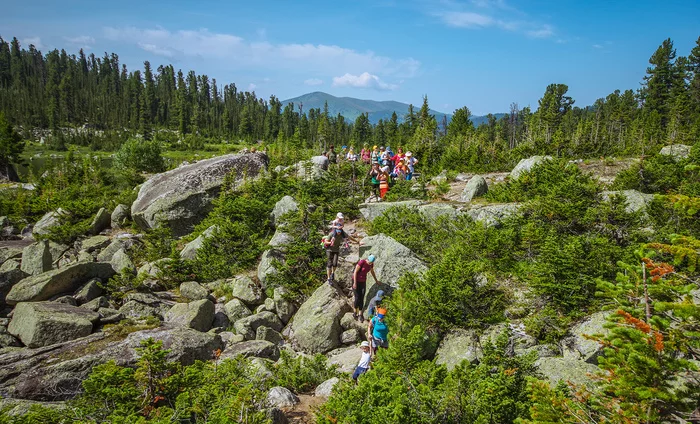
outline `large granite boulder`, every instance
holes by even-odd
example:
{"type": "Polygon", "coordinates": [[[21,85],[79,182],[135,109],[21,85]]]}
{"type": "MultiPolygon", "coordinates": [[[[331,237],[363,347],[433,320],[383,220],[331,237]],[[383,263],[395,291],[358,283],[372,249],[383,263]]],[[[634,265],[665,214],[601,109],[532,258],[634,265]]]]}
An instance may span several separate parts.
{"type": "Polygon", "coordinates": [[[250,277],[244,276],[238,276],[235,278],[227,281],[230,288],[231,288],[232,296],[244,302],[249,306],[256,306],[260,304],[264,301],[264,294],[262,290],[250,277]]]}
{"type": "Polygon", "coordinates": [[[240,355],[247,358],[253,357],[270,359],[274,361],[279,360],[280,353],[278,345],[265,340],[252,340],[229,344],[220,355],[220,359],[234,358],[240,355]]]}
{"type": "Polygon", "coordinates": [[[0,310],[5,304],[5,298],[11,287],[23,279],[27,277],[27,274],[22,271],[20,263],[17,260],[11,259],[4,262],[0,267],[0,310]]]}
{"type": "Polygon", "coordinates": [[[110,217],[111,222],[111,226],[113,229],[117,229],[125,227],[127,223],[131,216],[129,206],[122,204],[118,204],[115,208],[110,217]]]}
{"type": "Polygon", "coordinates": [[[180,253],[180,258],[188,260],[193,260],[196,258],[197,252],[201,249],[204,244],[204,241],[214,235],[218,230],[218,226],[214,225],[207,229],[200,235],[195,239],[187,244],[180,253]]]}
{"type": "Polygon", "coordinates": [[[73,297],[79,305],[89,302],[101,296],[104,290],[100,287],[101,281],[102,280],[95,278],[90,280],[86,283],[74,293],[73,297]]]}
{"type": "Polygon", "coordinates": [[[0,247],[0,266],[6,261],[10,259],[20,259],[23,252],[23,248],[13,247],[0,247]]]}
{"type": "Polygon", "coordinates": [[[600,371],[597,366],[583,361],[575,360],[559,357],[541,357],[535,361],[534,365],[537,369],[549,382],[553,388],[561,381],[565,383],[570,382],[581,385],[585,384],[589,386],[593,383],[592,375],[600,371]]]}
{"type": "Polygon", "coordinates": [[[482,358],[483,354],[478,337],[474,332],[461,329],[457,329],[450,332],[441,342],[436,354],[436,364],[445,364],[450,371],[466,360],[470,363],[476,363],[482,358]]]}
{"type": "Polygon", "coordinates": [[[469,202],[476,197],[482,196],[488,192],[488,186],[486,180],[480,175],[474,175],[468,182],[462,192],[460,199],[464,202],[469,202]]]}
{"type": "Polygon", "coordinates": [[[348,373],[352,373],[355,369],[361,357],[362,351],[357,347],[347,347],[345,348],[339,348],[327,353],[328,360],[327,361],[329,365],[334,365],[338,367],[338,371],[348,373]]]}
{"type": "Polygon", "coordinates": [[[647,206],[654,200],[654,195],[642,193],[636,190],[623,190],[621,191],[602,191],[601,196],[604,201],[609,201],[614,196],[623,196],[626,202],[626,212],[631,213],[640,212],[645,213],[647,206]]]}
{"type": "Polygon", "coordinates": [[[288,290],[283,287],[276,287],[273,292],[273,297],[274,307],[275,311],[283,323],[287,323],[292,317],[296,311],[296,307],[292,301],[288,298],[290,294],[288,290]]]}
{"type": "Polygon", "coordinates": [[[271,239],[267,244],[272,248],[277,249],[283,252],[285,252],[288,245],[292,243],[294,239],[289,233],[282,231],[278,228],[271,239]]]}
{"type": "Polygon", "coordinates": [[[82,383],[95,366],[113,360],[120,366],[135,367],[140,355],[136,350],[144,340],[151,338],[162,341],[164,349],[169,350],[167,360],[188,365],[193,364],[195,360],[211,360],[212,352],[225,346],[217,334],[204,333],[188,328],[167,326],[134,332],[125,337],[107,332],[100,332],[61,344],[0,354],[0,393],[7,397],[47,401],[71,399],[82,391],[82,383]]]}
{"type": "Polygon", "coordinates": [[[259,326],[256,331],[256,335],[255,340],[265,340],[275,344],[280,345],[284,344],[284,339],[282,335],[278,332],[270,328],[263,326],[259,326]]]}
{"type": "Polygon", "coordinates": [[[187,282],[183,282],[180,286],[180,295],[185,298],[191,301],[207,299],[209,294],[209,291],[198,283],[194,281],[189,281],[187,282]]]}
{"type": "Polygon", "coordinates": [[[231,322],[235,322],[241,319],[252,315],[252,313],[242,301],[238,299],[233,299],[224,305],[224,309],[228,317],[231,322]]]}
{"type": "Polygon", "coordinates": [[[660,155],[669,156],[676,162],[687,158],[690,154],[692,147],[687,145],[677,144],[665,146],[659,152],[660,155]]]}
{"type": "Polygon", "coordinates": [[[485,225],[490,227],[499,225],[505,219],[517,214],[521,208],[521,204],[517,203],[507,203],[503,204],[494,204],[473,206],[466,212],[474,221],[481,222],[485,225]]]}
{"type": "Polygon", "coordinates": [[[100,233],[103,230],[111,227],[111,215],[105,208],[101,208],[96,214],[92,221],[90,225],[90,233],[95,235],[100,233]]]}
{"type": "MultiPolygon", "coordinates": [[[[89,253],[103,249],[109,245],[110,245],[111,241],[109,237],[101,235],[97,235],[86,239],[81,242],[81,249],[89,253]]],[[[114,243],[118,243],[115,239],[114,243]]]]}
{"type": "Polygon", "coordinates": [[[295,395],[288,389],[284,387],[277,386],[270,389],[267,395],[266,400],[268,406],[280,408],[291,407],[299,403],[300,402],[299,398],[295,395]]]}
{"type": "Polygon", "coordinates": [[[226,176],[233,173],[235,182],[240,182],[247,178],[254,178],[266,170],[269,161],[265,153],[247,153],[245,154],[231,154],[200,161],[196,163],[179,167],[173,170],[153,176],[141,186],[138,196],[131,208],[131,214],[135,222],[142,228],[153,228],[166,222],[176,236],[187,235],[208,213],[212,207],[212,201],[217,198],[226,176]]]}
{"type": "Polygon", "coordinates": [[[284,215],[288,213],[293,212],[298,210],[298,205],[294,198],[289,195],[285,196],[276,203],[270,216],[271,223],[276,226],[280,226],[280,218],[284,215]]]}
{"type": "Polygon", "coordinates": [[[32,230],[32,234],[37,235],[46,235],[50,234],[52,228],[55,228],[61,225],[62,218],[63,218],[69,215],[69,213],[61,208],[59,208],[55,211],[49,212],[44,215],[34,226],[32,230]]]}
{"type": "Polygon", "coordinates": [[[125,271],[132,273],[136,273],[136,268],[133,262],[126,252],[125,248],[119,248],[114,254],[111,259],[109,263],[113,268],[116,273],[120,273],[125,271]]]}
{"type": "Polygon", "coordinates": [[[333,377],[327,380],[326,380],[317,386],[314,393],[314,396],[319,397],[328,398],[331,396],[333,388],[339,383],[340,379],[337,377],[333,377]]]}
{"type": "Polygon", "coordinates": [[[513,169],[510,173],[510,180],[516,180],[523,174],[531,171],[535,167],[540,164],[548,160],[552,160],[552,156],[534,156],[529,158],[520,160],[518,164],[513,169]]]}
{"type": "Polygon", "coordinates": [[[603,346],[598,342],[585,337],[596,335],[606,336],[610,332],[605,326],[608,316],[612,315],[612,311],[601,311],[586,318],[572,327],[569,331],[570,336],[563,339],[561,344],[564,348],[562,353],[564,358],[584,361],[596,365],[598,357],[603,354],[603,346]]]}
{"type": "Polygon", "coordinates": [[[124,316],[131,318],[138,318],[150,316],[161,318],[164,318],[168,311],[174,306],[174,302],[162,299],[152,294],[144,293],[131,293],[124,297],[124,303],[119,310],[124,316]]]}
{"type": "Polygon", "coordinates": [[[390,202],[382,202],[364,203],[359,205],[359,209],[364,219],[370,222],[382,215],[388,210],[395,207],[408,207],[408,208],[421,206],[422,202],[418,200],[406,200],[408,201],[390,202]]]}
{"type": "Polygon", "coordinates": [[[213,303],[207,299],[204,299],[187,303],[177,303],[165,314],[165,321],[176,325],[188,327],[203,332],[207,331],[211,328],[214,317],[215,308],[213,303]]]}
{"type": "Polygon", "coordinates": [[[15,304],[21,302],[33,302],[47,300],[54,296],[65,293],[73,293],[86,282],[93,278],[99,278],[104,281],[112,277],[115,273],[112,267],[109,263],[86,262],[80,262],[65,267],[34,276],[31,276],[22,280],[12,287],[6,298],[7,304],[15,304]]]}
{"type": "Polygon", "coordinates": [[[328,168],[330,163],[329,158],[323,155],[318,155],[320,156],[313,156],[310,160],[313,165],[320,169],[325,171],[329,169],[328,168]]]}
{"type": "Polygon", "coordinates": [[[454,206],[450,204],[444,203],[429,203],[417,207],[418,212],[419,212],[426,218],[430,221],[435,221],[441,217],[445,217],[451,219],[457,219],[462,212],[454,206]]]}
{"type": "Polygon", "coordinates": [[[85,308],[81,308],[61,303],[51,302],[23,302],[16,305],[13,313],[13,317],[8,327],[8,332],[21,340],[27,347],[34,348],[55,344],[87,336],[92,332],[94,323],[99,319],[99,314],[85,308]]]}
{"type": "Polygon", "coordinates": [[[39,241],[28,246],[23,249],[21,265],[21,269],[27,274],[32,275],[37,275],[51,270],[52,266],[52,256],[49,247],[49,243],[46,241],[39,241]]]}
{"type": "MultiPolygon", "coordinates": [[[[97,260],[101,262],[110,262],[114,256],[119,250],[124,248],[124,244],[119,240],[115,239],[99,252],[97,256],[97,260]]],[[[95,236],[98,237],[103,237],[101,236],[95,236]]]]}
{"type": "Polygon", "coordinates": [[[273,313],[268,311],[264,311],[259,313],[242,318],[234,322],[234,328],[237,334],[243,335],[246,340],[252,340],[256,338],[257,330],[259,327],[264,326],[279,332],[283,329],[283,325],[279,318],[273,313]]]}
{"type": "Polygon", "coordinates": [[[343,331],[339,321],[343,315],[351,309],[343,293],[337,289],[327,284],[323,284],[300,306],[289,327],[289,336],[293,344],[303,351],[311,353],[325,353],[341,345],[340,337],[343,331]]]}
{"type": "Polygon", "coordinates": [[[374,269],[378,279],[382,283],[383,287],[379,287],[374,283],[374,279],[369,276],[367,282],[367,290],[365,300],[365,305],[373,297],[380,288],[386,291],[398,287],[398,282],[401,277],[408,272],[412,272],[420,274],[424,273],[428,269],[424,263],[409,249],[392,238],[383,234],[379,234],[374,236],[366,237],[362,240],[359,252],[361,258],[367,258],[370,253],[375,255],[376,259],[374,265],[374,269]]]}
{"type": "Polygon", "coordinates": [[[274,249],[270,249],[263,252],[257,270],[257,277],[261,284],[263,289],[265,289],[267,285],[267,281],[270,276],[275,274],[278,272],[274,264],[275,260],[280,262],[284,261],[284,256],[282,252],[278,250],[274,249]]]}

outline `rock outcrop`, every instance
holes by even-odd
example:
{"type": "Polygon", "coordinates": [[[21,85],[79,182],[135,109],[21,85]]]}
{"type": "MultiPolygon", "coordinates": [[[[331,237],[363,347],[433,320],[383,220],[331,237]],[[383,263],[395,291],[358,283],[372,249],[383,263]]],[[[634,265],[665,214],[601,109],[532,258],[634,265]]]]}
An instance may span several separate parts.
{"type": "Polygon", "coordinates": [[[87,309],[56,302],[24,302],[16,305],[13,313],[13,317],[8,327],[8,332],[21,340],[27,347],[34,348],[60,343],[87,336],[92,333],[93,325],[99,318],[99,314],[87,309]]]}
{"type": "Polygon", "coordinates": [[[660,155],[669,156],[676,162],[687,158],[690,154],[692,147],[687,145],[677,144],[665,146],[659,152],[660,155]]]}
{"type": "Polygon", "coordinates": [[[525,159],[520,160],[518,164],[513,169],[510,173],[510,180],[516,180],[523,174],[530,171],[535,167],[540,164],[553,158],[550,156],[532,156],[532,157],[525,159]]]}
{"type": "Polygon", "coordinates": [[[340,335],[343,331],[340,322],[341,317],[352,309],[341,292],[337,289],[326,284],[322,284],[312,295],[309,299],[304,302],[292,319],[289,329],[290,338],[295,346],[308,353],[325,353],[341,345],[340,335]]]}
{"type": "Polygon", "coordinates": [[[631,213],[640,212],[644,213],[647,207],[653,199],[655,195],[642,193],[636,190],[623,190],[621,191],[602,191],[601,196],[604,201],[609,201],[614,196],[623,196],[626,202],[626,212],[631,213]]]}
{"type": "Polygon", "coordinates": [[[155,228],[162,222],[167,223],[177,237],[190,233],[195,225],[201,221],[212,208],[212,201],[217,198],[226,175],[235,172],[235,180],[240,182],[245,178],[253,178],[266,170],[269,161],[265,153],[247,153],[226,155],[200,161],[190,165],[181,166],[173,170],[153,176],[141,186],[137,199],[131,206],[131,216],[141,228],[155,228]]]}
{"type": "Polygon", "coordinates": [[[460,199],[464,202],[471,202],[474,198],[482,196],[488,192],[488,186],[486,180],[480,175],[474,175],[468,182],[462,192],[460,199]]]}
{"type": "Polygon", "coordinates": [[[12,287],[6,298],[7,304],[15,304],[21,302],[33,302],[47,300],[54,296],[65,293],[73,293],[86,282],[93,278],[99,278],[105,281],[115,274],[112,266],[108,263],[86,262],[80,262],[63,268],[54,270],[34,276],[29,277],[22,280],[12,287]]]}
{"type": "MultiPolygon", "coordinates": [[[[367,258],[370,253],[375,255],[376,259],[374,266],[375,273],[380,281],[384,285],[383,289],[392,288],[397,288],[399,279],[408,272],[412,272],[420,274],[424,273],[428,269],[424,263],[408,248],[390,237],[383,234],[376,235],[364,238],[360,247],[360,258],[367,258]]],[[[370,275],[367,281],[367,292],[365,302],[372,298],[379,289],[370,275]]]]}
{"type": "Polygon", "coordinates": [[[298,205],[294,198],[289,195],[285,196],[276,203],[270,216],[271,223],[276,226],[280,226],[280,218],[288,213],[293,212],[298,210],[298,205]]]}

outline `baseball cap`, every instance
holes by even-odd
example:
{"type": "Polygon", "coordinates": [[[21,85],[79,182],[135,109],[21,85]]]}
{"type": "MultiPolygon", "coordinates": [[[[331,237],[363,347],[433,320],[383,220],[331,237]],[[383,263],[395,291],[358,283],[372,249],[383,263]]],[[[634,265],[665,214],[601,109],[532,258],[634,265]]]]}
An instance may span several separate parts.
{"type": "Polygon", "coordinates": [[[363,341],[360,346],[363,347],[369,347],[370,345],[368,341],[363,341]]]}
{"type": "MultiPolygon", "coordinates": [[[[376,295],[377,298],[381,300],[381,298],[382,300],[384,296],[384,292],[383,290],[379,290],[376,295]]],[[[378,310],[379,312],[379,309],[378,310]]]]}
{"type": "Polygon", "coordinates": [[[368,257],[368,262],[373,263],[375,261],[376,257],[372,254],[371,253],[368,257]]]}
{"type": "Polygon", "coordinates": [[[377,317],[380,318],[384,318],[386,314],[386,309],[381,308],[377,308],[377,317]]]}
{"type": "Polygon", "coordinates": [[[344,219],[344,216],[342,212],[338,212],[336,216],[339,219],[344,219]]]}

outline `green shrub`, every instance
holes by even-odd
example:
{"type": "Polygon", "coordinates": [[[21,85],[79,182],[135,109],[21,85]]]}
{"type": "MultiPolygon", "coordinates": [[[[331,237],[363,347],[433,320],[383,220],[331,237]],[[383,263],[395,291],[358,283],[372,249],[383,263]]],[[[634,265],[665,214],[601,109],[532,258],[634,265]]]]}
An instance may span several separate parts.
{"type": "Polygon", "coordinates": [[[322,354],[318,354],[312,357],[307,357],[303,355],[294,356],[286,350],[280,351],[280,358],[271,369],[274,381],[274,385],[288,388],[290,390],[297,393],[308,393],[321,383],[331,378],[339,375],[335,366],[328,366],[326,357],[322,354]]]}
{"type": "Polygon", "coordinates": [[[162,154],[160,142],[153,140],[151,141],[139,139],[129,139],[119,148],[114,157],[114,167],[119,170],[155,173],[165,171],[165,163],[162,154]]]}

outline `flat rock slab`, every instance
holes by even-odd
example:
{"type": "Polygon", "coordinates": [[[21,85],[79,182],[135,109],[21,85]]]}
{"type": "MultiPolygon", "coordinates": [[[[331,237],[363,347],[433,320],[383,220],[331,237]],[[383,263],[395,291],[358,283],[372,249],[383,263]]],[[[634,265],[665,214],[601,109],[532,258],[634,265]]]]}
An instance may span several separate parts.
{"type": "Polygon", "coordinates": [[[234,358],[240,355],[247,358],[252,357],[265,358],[277,361],[280,355],[279,348],[276,344],[263,340],[252,340],[228,345],[221,355],[219,359],[234,358]]]}
{"type": "Polygon", "coordinates": [[[51,345],[87,336],[92,333],[93,325],[99,318],[99,314],[85,308],[81,308],[62,303],[50,302],[22,302],[15,307],[12,320],[9,325],[8,332],[17,337],[28,347],[33,348],[51,345]]]}
{"type": "Polygon", "coordinates": [[[137,199],[131,206],[132,219],[143,229],[156,228],[162,222],[167,223],[176,236],[187,235],[201,221],[212,208],[212,201],[217,198],[224,180],[228,174],[235,173],[235,181],[241,181],[245,178],[253,178],[266,169],[270,159],[263,153],[248,153],[244,154],[231,154],[200,161],[190,165],[181,166],[173,170],[153,176],[141,186],[137,199]]]}
{"type": "Polygon", "coordinates": [[[390,202],[364,203],[359,205],[360,211],[364,219],[370,222],[382,215],[388,210],[395,207],[417,207],[424,203],[418,200],[406,200],[408,201],[390,202]]]}
{"type": "Polygon", "coordinates": [[[11,304],[15,304],[21,302],[33,302],[47,300],[54,296],[65,293],[73,293],[89,280],[93,278],[99,278],[103,281],[107,280],[115,274],[112,266],[108,263],[86,262],[80,262],[66,267],[26,278],[22,280],[12,287],[6,298],[6,303],[11,304]]]}

